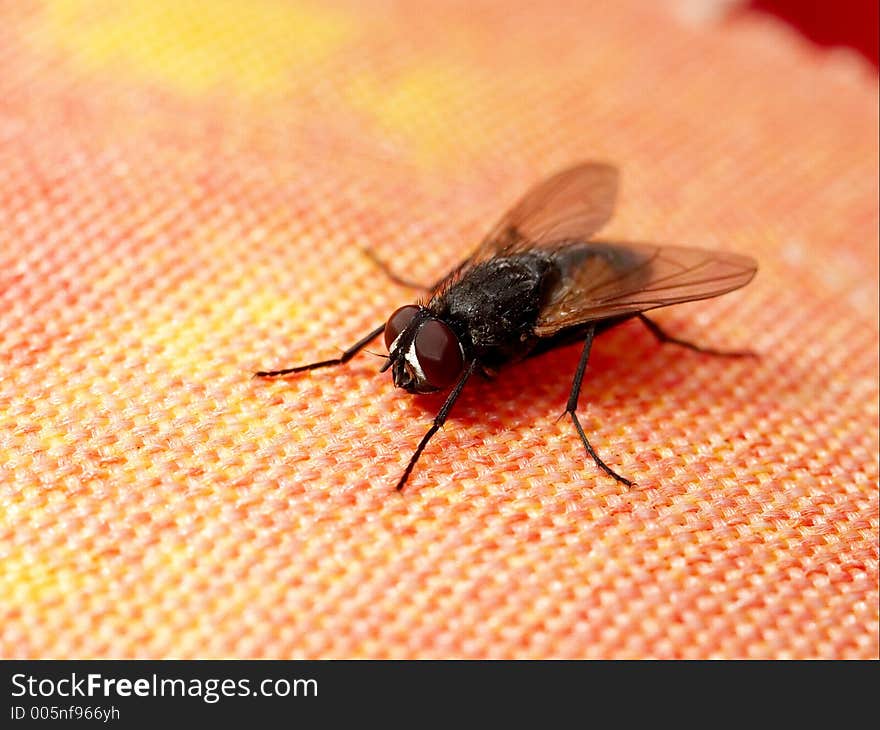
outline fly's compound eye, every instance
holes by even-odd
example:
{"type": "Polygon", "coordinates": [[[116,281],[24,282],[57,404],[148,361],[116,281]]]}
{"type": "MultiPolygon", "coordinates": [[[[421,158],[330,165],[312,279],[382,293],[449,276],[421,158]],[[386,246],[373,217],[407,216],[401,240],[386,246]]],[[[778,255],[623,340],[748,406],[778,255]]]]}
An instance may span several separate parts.
{"type": "Polygon", "coordinates": [[[386,347],[390,352],[392,345],[402,332],[407,328],[417,312],[419,311],[419,307],[415,305],[405,305],[394,312],[388,320],[384,332],[384,336],[386,347]]]}
{"type": "Polygon", "coordinates": [[[447,325],[440,321],[431,319],[425,322],[419,329],[414,342],[415,354],[428,385],[439,390],[447,387],[456,381],[463,368],[463,360],[458,338],[447,325]]]}

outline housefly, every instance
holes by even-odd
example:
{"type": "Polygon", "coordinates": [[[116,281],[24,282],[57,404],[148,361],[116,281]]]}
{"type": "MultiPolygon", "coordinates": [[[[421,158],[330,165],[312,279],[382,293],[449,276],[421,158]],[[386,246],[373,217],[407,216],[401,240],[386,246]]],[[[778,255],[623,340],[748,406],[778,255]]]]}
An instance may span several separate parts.
{"type": "MultiPolygon", "coordinates": [[[[750,352],[724,352],[708,349],[669,335],[643,312],[664,306],[718,296],[748,284],[758,268],[755,260],[738,254],[675,246],[591,239],[612,215],[618,184],[617,168],[607,164],[589,161],[561,171],[530,189],[463,262],[427,290],[428,295],[417,303],[404,306],[336,358],[279,370],[257,372],[258,377],[274,377],[345,363],[383,332],[389,355],[381,371],[391,370],[394,385],[410,393],[427,393],[451,389],[430,428],[418,444],[396,486],[401,491],[428,442],[443,425],[468,380],[476,373],[492,378],[503,365],[581,341],[582,350],[565,410],[590,457],[602,471],[627,486],[633,482],[617,473],[599,457],[584,432],[575,410],[594,337],[625,321],[638,318],[658,340],[714,355],[743,356],[750,352]]],[[[393,274],[380,262],[394,281],[415,286],[393,274]]]]}

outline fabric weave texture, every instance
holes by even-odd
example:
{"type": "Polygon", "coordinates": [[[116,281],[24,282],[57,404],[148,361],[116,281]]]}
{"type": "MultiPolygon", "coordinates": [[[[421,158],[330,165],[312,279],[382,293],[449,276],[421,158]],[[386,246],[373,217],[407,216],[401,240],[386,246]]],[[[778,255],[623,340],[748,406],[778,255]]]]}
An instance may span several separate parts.
{"type": "Polygon", "coordinates": [[[0,653],[2,657],[737,658],[878,658],[878,91],[876,75],[853,54],[816,50],[768,16],[708,17],[692,2],[315,3],[274,0],[28,0],[0,5],[0,653]],[[713,347],[757,349],[758,360],[723,360],[659,344],[635,322],[597,339],[580,399],[580,418],[602,458],[638,484],[628,490],[597,471],[562,412],[580,351],[575,345],[511,367],[493,381],[470,383],[443,431],[430,443],[402,495],[393,487],[443,399],[396,392],[379,359],[365,352],[344,366],[266,383],[251,373],[332,357],[418,294],[389,282],[361,250],[369,247],[404,275],[430,283],[458,262],[524,189],[557,169],[586,159],[613,161],[622,171],[621,197],[606,237],[737,251],[759,259],[760,271],[749,287],[714,300],[658,310],[656,320],[673,334],[713,347]]]}

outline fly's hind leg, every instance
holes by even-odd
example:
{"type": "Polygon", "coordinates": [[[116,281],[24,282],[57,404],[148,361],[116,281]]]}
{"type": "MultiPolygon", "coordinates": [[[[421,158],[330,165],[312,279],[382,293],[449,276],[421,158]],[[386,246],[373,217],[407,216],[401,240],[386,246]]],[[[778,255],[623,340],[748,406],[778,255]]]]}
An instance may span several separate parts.
{"type": "Polygon", "coordinates": [[[600,458],[591,445],[579,421],[576,412],[580,391],[584,374],[589,357],[596,328],[590,327],[586,333],[586,338],[580,361],[575,376],[565,413],[569,414],[581,440],[587,451],[598,467],[615,480],[627,486],[632,486],[633,482],[619,475],[600,458]]]}
{"type": "Polygon", "coordinates": [[[757,353],[748,350],[742,351],[724,351],[701,346],[672,336],[667,333],[655,322],[640,312],[637,316],[660,343],[668,343],[675,344],[700,353],[710,355],[716,356],[737,358],[742,357],[757,357],[757,353]]]}

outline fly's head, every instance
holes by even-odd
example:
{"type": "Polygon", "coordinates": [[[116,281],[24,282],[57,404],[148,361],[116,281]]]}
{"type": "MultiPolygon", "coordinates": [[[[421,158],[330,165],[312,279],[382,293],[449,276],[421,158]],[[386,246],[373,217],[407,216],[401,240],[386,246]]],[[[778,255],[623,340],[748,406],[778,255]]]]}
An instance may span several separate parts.
{"type": "Polygon", "coordinates": [[[406,305],[393,312],[386,325],[384,335],[389,354],[389,359],[382,371],[391,367],[394,385],[411,393],[429,393],[445,389],[456,381],[464,369],[464,352],[459,338],[447,324],[436,318],[428,309],[415,305],[406,305]]]}

